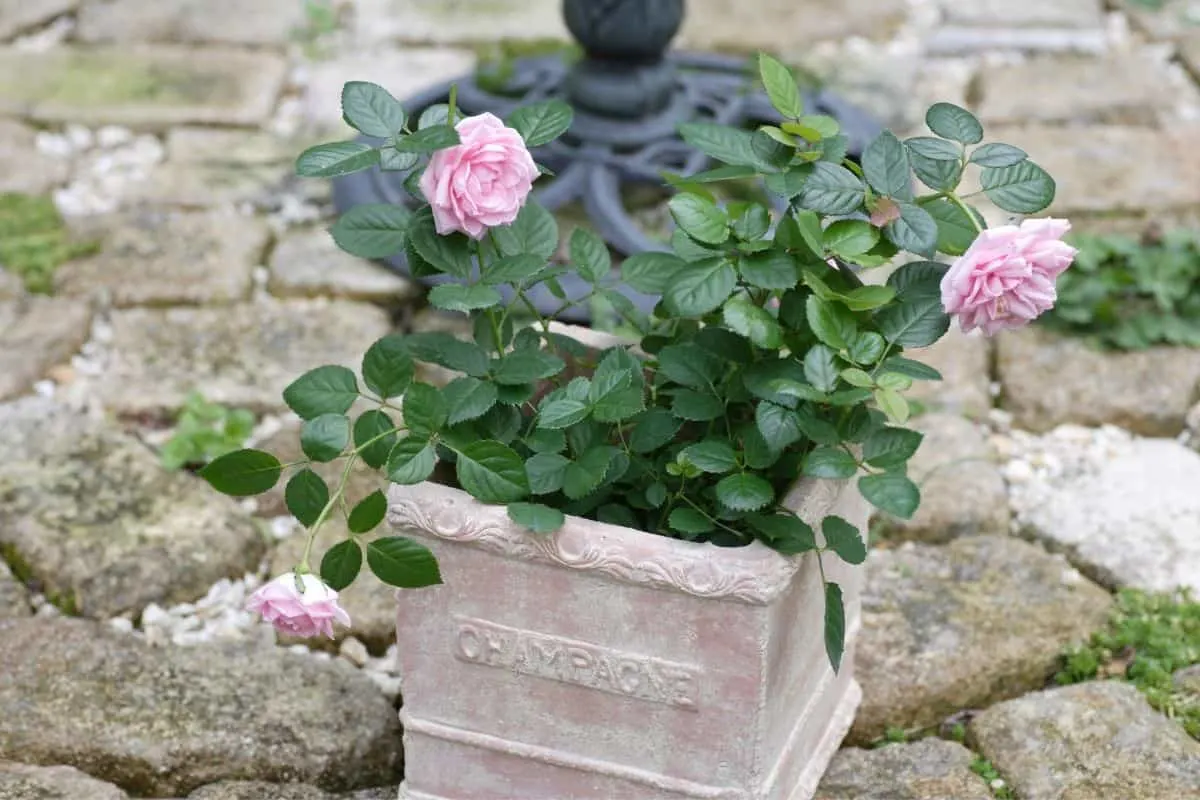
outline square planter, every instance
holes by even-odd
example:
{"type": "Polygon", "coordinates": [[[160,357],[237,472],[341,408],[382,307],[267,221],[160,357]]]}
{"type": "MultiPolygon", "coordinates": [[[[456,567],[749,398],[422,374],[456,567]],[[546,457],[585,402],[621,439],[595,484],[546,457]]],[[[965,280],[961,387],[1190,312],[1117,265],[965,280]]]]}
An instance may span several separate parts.
{"type": "MultiPolygon", "coordinates": [[[[416,537],[431,548],[441,563],[444,585],[397,594],[406,774],[401,800],[655,800],[698,798],[738,800],[808,800],[852,722],[861,694],[851,668],[858,629],[862,570],[827,555],[826,572],[845,592],[847,647],[839,675],[830,670],[823,642],[823,589],[815,555],[787,558],[758,543],[742,548],[718,548],[573,517],[554,535],[535,535],[510,522],[503,507],[483,505],[455,488],[429,483],[390,488],[389,524],[400,534],[416,537]]],[[[824,515],[838,514],[865,532],[868,509],[852,483],[804,479],[789,494],[786,504],[817,529],[824,515]]]]}

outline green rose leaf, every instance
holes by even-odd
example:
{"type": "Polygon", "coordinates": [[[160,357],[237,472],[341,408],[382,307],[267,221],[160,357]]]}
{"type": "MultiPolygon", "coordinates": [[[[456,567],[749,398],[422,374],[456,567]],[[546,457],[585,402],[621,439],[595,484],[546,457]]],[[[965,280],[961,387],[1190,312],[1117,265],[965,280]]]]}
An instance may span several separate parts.
{"type": "Polygon", "coordinates": [[[721,399],[709,393],[687,389],[676,391],[672,404],[672,414],[680,419],[692,421],[707,421],[719,418],[724,414],[725,406],[721,399]]]}
{"type": "Polygon", "coordinates": [[[479,418],[497,403],[498,393],[495,384],[470,377],[462,377],[450,382],[441,390],[447,405],[448,413],[447,424],[452,425],[479,418]]]}
{"type": "Polygon", "coordinates": [[[369,389],[383,400],[401,395],[412,381],[415,369],[405,337],[397,334],[391,334],[374,342],[364,355],[362,363],[362,371],[363,379],[369,389]]]}
{"type": "Polygon", "coordinates": [[[513,111],[505,121],[507,125],[520,133],[528,147],[537,147],[555,140],[570,128],[573,118],[573,108],[562,100],[550,100],[520,107],[513,111]]]}
{"type": "Polygon", "coordinates": [[[363,461],[373,469],[381,468],[386,462],[396,440],[395,427],[390,417],[383,410],[369,410],[358,417],[354,424],[353,433],[354,442],[363,461]]]}
{"type": "Polygon", "coordinates": [[[281,475],[282,465],[276,457],[267,452],[251,449],[241,449],[218,457],[199,470],[198,475],[204,479],[217,491],[223,494],[239,497],[256,495],[267,491],[274,487],[281,475]]]}
{"type": "Polygon", "coordinates": [[[897,472],[863,476],[858,480],[859,490],[867,501],[878,508],[902,519],[910,519],[919,506],[920,494],[918,487],[904,475],[897,472]]]}
{"type": "Polygon", "coordinates": [[[892,421],[902,424],[908,420],[910,409],[906,399],[893,388],[879,388],[874,391],[874,397],[877,405],[887,416],[892,421]]]}
{"type": "Polygon", "coordinates": [[[982,145],[973,151],[969,159],[970,162],[986,168],[999,168],[1015,166],[1028,158],[1027,154],[1024,150],[1010,145],[999,143],[992,143],[982,145]]]}
{"type": "Polygon", "coordinates": [[[488,373],[489,363],[487,355],[483,349],[474,343],[461,340],[446,332],[422,332],[407,335],[403,337],[404,344],[411,356],[418,360],[439,365],[451,370],[461,372],[473,377],[483,377],[488,373]]]}
{"type": "Polygon", "coordinates": [[[684,141],[717,161],[732,166],[748,166],[757,168],[762,165],[752,146],[753,137],[749,132],[713,123],[685,123],[678,126],[678,130],[684,141]]]}
{"type": "Polygon", "coordinates": [[[1052,203],[1056,194],[1055,180],[1041,167],[1030,161],[1023,161],[1012,166],[985,168],[981,175],[981,184],[987,197],[1000,208],[1015,213],[1028,214],[1040,212],[1052,203]]]}
{"type": "Polygon", "coordinates": [[[913,196],[911,170],[907,151],[904,145],[892,132],[884,130],[866,147],[862,157],[862,167],[868,183],[879,194],[901,200],[911,200],[913,196]]]}
{"type": "Polygon", "coordinates": [[[569,463],[564,471],[562,492],[570,499],[579,499],[586,496],[596,489],[604,479],[611,461],[620,451],[613,446],[603,445],[588,450],[578,459],[569,463]]]}
{"type": "Polygon", "coordinates": [[[714,524],[710,518],[701,512],[692,508],[677,508],[672,510],[668,518],[668,524],[670,528],[683,534],[693,536],[705,533],[714,529],[714,524]]]}
{"type": "Polygon", "coordinates": [[[433,306],[446,310],[468,313],[474,310],[496,307],[503,301],[498,291],[491,287],[483,284],[465,285],[447,283],[432,287],[427,298],[433,306]]]}
{"type": "Polygon", "coordinates": [[[798,119],[804,115],[804,104],[795,78],[790,69],[778,60],[765,53],[760,53],[758,61],[760,75],[768,97],[771,103],[780,114],[787,118],[798,119]]]}
{"type": "Polygon", "coordinates": [[[409,243],[420,257],[436,270],[467,281],[472,273],[474,263],[468,239],[461,234],[441,235],[437,233],[429,208],[424,208],[413,215],[408,231],[409,243]]]}
{"type": "Polygon", "coordinates": [[[892,343],[905,347],[919,348],[931,345],[943,336],[949,328],[950,319],[942,307],[940,297],[933,294],[908,298],[901,298],[899,303],[883,309],[874,317],[881,333],[892,343]]]}
{"type": "Polygon", "coordinates": [[[824,245],[834,254],[845,258],[849,258],[866,253],[876,246],[879,240],[879,230],[867,222],[859,220],[842,220],[832,223],[824,232],[824,245]]]}
{"type": "Polygon", "coordinates": [[[953,191],[958,185],[962,176],[962,165],[960,161],[955,161],[931,159],[916,153],[910,153],[910,163],[913,171],[921,182],[932,189],[939,191],[953,191]]]}
{"type": "Polygon", "coordinates": [[[786,252],[778,250],[770,250],[763,252],[745,255],[739,259],[738,270],[744,280],[752,286],[767,289],[790,289],[795,287],[798,280],[798,270],[794,258],[786,252]]]}
{"type": "Polygon", "coordinates": [[[330,462],[340,455],[350,440],[350,425],[348,417],[341,414],[323,414],[304,422],[301,429],[300,442],[303,453],[312,460],[318,462],[330,462]]]}
{"type": "Polygon", "coordinates": [[[865,561],[867,554],[866,544],[859,532],[854,526],[839,516],[828,516],[822,520],[822,532],[824,536],[827,548],[831,549],[845,562],[852,565],[859,565],[865,561]]]}
{"type": "Polygon", "coordinates": [[[481,277],[484,283],[491,285],[508,284],[521,284],[541,272],[546,265],[546,260],[538,255],[530,254],[519,254],[498,259],[487,265],[481,277]]]}
{"type": "Polygon", "coordinates": [[[959,162],[962,157],[962,147],[940,138],[921,136],[905,140],[905,145],[910,153],[932,160],[959,162]]]}
{"type": "Polygon", "coordinates": [[[356,534],[364,534],[376,528],[384,519],[388,506],[386,497],[382,490],[376,490],[354,506],[348,516],[347,524],[350,531],[356,534]]]}
{"type": "Polygon", "coordinates": [[[565,516],[562,511],[545,505],[525,502],[509,503],[507,507],[507,514],[511,520],[524,528],[540,534],[552,533],[562,527],[565,522],[565,516]]]}
{"type": "MultiPolygon", "coordinates": [[[[938,232],[937,247],[938,251],[954,256],[963,255],[978,235],[978,229],[960,206],[946,198],[940,197],[924,201],[920,205],[936,221],[938,232]]],[[[971,212],[976,218],[980,227],[986,226],[983,217],[972,208],[971,212]]]]}
{"type": "Polygon", "coordinates": [[[628,441],[631,450],[635,453],[647,453],[656,450],[674,439],[682,424],[669,412],[662,409],[652,409],[638,416],[628,441]]]}
{"type": "Polygon", "coordinates": [[[597,234],[584,228],[575,228],[569,241],[569,250],[571,261],[582,277],[590,283],[595,283],[608,276],[612,269],[612,260],[607,246],[597,234]]]}
{"type": "Polygon", "coordinates": [[[379,168],[384,171],[407,171],[416,165],[420,159],[420,155],[416,153],[398,151],[392,145],[387,145],[381,148],[379,168]]]}
{"type": "Polygon", "coordinates": [[[828,347],[824,345],[815,345],[806,353],[804,361],[804,371],[806,379],[818,390],[825,393],[831,392],[837,387],[839,372],[835,359],[835,353],[828,347]]]}
{"type": "Polygon", "coordinates": [[[852,368],[841,371],[841,376],[845,381],[856,387],[873,388],[875,385],[875,381],[870,374],[860,369],[852,368]]]}
{"type": "Polygon", "coordinates": [[[841,589],[836,583],[825,583],[824,641],[828,659],[835,673],[839,671],[844,652],[845,638],[845,621],[843,600],[841,589]]]}
{"type": "Polygon", "coordinates": [[[304,150],[297,159],[295,166],[296,173],[302,177],[336,177],[362,171],[379,164],[380,154],[378,150],[364,143],[351,141],[317,145],[304,150]]]}
{"type": "Polygon", "coordinates": [[[774,490],[766,480],[753,474],[743,473],[726,476],[716,484],[716,498],[724,506],[735,511],[757,511],[775,500],[774,490]]]}
{"type": "Polygon", "coordinates": [[[541,428],[554,430],[565,429],[586,419],[591,410],[589,405],[585,402],[569,398],[561,398],[544,402],[539,409],[537,424],[541,428]]]}
{"type": "Polygon", "coordinates": [[[297,415],[306,420],[325,414],[345,414],[359,396],[356,377],[353,371],[345,367],[329,365],[310,370],[291,383],[283,392],[283,400],[297,415]]]}
{"type": "Polygon", "coordinates": [[[401,104],[388,91],[373,83],[358,81],[351,81],[344,84],[341,96],[341,103],[344,120],[361,133],[378,138],[388,138],[398,133],[403,129],[406,119],[406,114],[401,104]]]}
{"type": "Polygon", "coordinates": [[[369,568],[382,582],[393,587],[414,589],[443,583],[436,560],[431,551],[417,542],[401,537],[386,537],[371,541],[367,546],[367,560],[369,568]]]}
{"type": "Polygon", "coordinates": [[[525,472],[524,462],[516,452],[502,442],[491,440],[481,440],[466,443],[458,450],[457,475],[460,485],[472,496],[484,503],[509,503],[521,500],[529,494],[529,482],[525,472]]]}
{"type": "Polygon", "coordinates": [[[402,401],[402,413],[405,426],[414,434],[423,438],[428,438],[439,432],[447,422],[448,412],[446,399],[436,387],[422,382],[414,382],[407,390],[402,401]]]}
{"type": "Polygon", "coordinates": [[[341,591],[353,583],[361,570],[363,558],[361,549],[358,543],[351,539],[347,539],[335,545],[324,554],[320,566],[320,575],[323,582],[336,591],[341,591]]]}
{"type": "Polygon", "coordinates": [[[682,317],[700,317],[716,309],[730,296],[736,286],[737,275],[732,265],[725,258],[714,258],[689,264],[672,276],[664,290],[663,303],[670,314],[682,317]]]}
{"type": "Polygon", "coordinates": [[[899,356],[890,356],[883,364],[884,370],[898,373],[917,380],[928,380],[937,381],[943,379],[941,373],[925,364],[899,356]]]}
{"type": "Polygon", "coordinates": [[[436,466],[437,460],[435,448],[425,440],[417,436],[410,435],[396,443],[390,452],[386,461],[385,470],[389,480],[394,483],[408,485],[420,483],[428,479],[436,466]]]}
{"type": "Polygon", "coordinates": [[[850,346],[849,355],[853,363],[867,365],[874,364],[882,355],[886,346],[885,341],[881,335],[872,331],[867,332],[860,332],[850,346]]]}
{"type": "Polygon", "coordinates": [[[673,276],[688,266],[688,262],[671,253],[648,251],[631,256],[623,262],[620,268],[622,279],[637,291],[653,295],[661,294],[673,276]]]}
{"type": "Polygon", "coordinates": [[[658,352],[658,371],[675,383],[694,389],[711,391],[714,383],[723,374],[723,367],[720,360],[696,344],[688,342],[684,344],[669,345],[658,352]]]}
{"type": "Polygon", "coordinates": [[[525,254],[534,254],[547,261],[552,258],[559,246],[559,234],[557,222],[552,214],[535,201],[530,200],[525,203],[512,225],[493,228],[489,231],[503,256],[513,256],[525,254]]]}
{"type": "Polygon", "coordinates": [[[447,124],[449,120],[449,105],[441,102],[428,107],[419,115],[417,128],[422,129],[434,126],[447,124]]]}
{"type": "Polygon", "coordinates": [[[922,207],[911,203],[899,203],[900,217],[886,225],[885,232],[889,240],[899,248],[932,258],[937,249],[939,229],[936,220],[922,207]]]}
{"type": "MultiPolygon", "coordinates": [[[[824,232],[822,228],[820,219],[814,211],[806,210],[802,211],[795,211],[785,219],[785,223],[789,221],[795,224],[795,232],[800,240],[809,250],[812,255],[823,260],[825,256],[824,232]]],[[[781,227],[785,232],[787,227],[781,222],[781,227]]]]}
{"type": "Polygon", "coordinates": [[[412,134],[395,136],[391,145],[400,153],[429,153],[455,146],[461,143],[459,135],[455,128],[447,124],[425,126],[412,134]]]}
{"type": "Polygon", "coordinates": [[[772,450],[780,451],[803,438],[798,412],[773,403],[764,401],[757,404],[755,411],[755,421],[759,432],[772,450]]]}
{"type": "Polygon", "coordinates": [[[865,186],[853,173],[840,165],[826,162],[818,162],[812,165],[812,171],[797,199],[798,204],[803,208],[824,214],[841,216],[852,214],[860,208],[865,197],[865,186]]]}
{"type": "Polygon", "coordinates": [[[940,102],[931,106],[926,115],[926,123],[931,130],[939,136],[962,144],[971,145],[979,143],[983,137],[983,128],[977,118],[967,110],[950,103],[940,102]]]}
{"type": "Polygon", "coordinates": [[[525,469],[532,494],[537,495],[549,494],[558,491],[562,488],[564,474],[567,466],[571,463],[569,459],[558,453],[539,453],[530,457],[525,463],[525,469]]]}
{"type": "Polygon", "coordinates": [[[748,523],[771,548],[784,555],[797,555],[815,550],[817,546],[814,533],[811,527],[792,513],[781,513],[779,514],[755,514],[747,518],[748,523]]]}
{"type": "Polygon", "coordinates": [[[405,207],[394,204],[368,204],[354,206],[342,213],[330,229],[330,234],[337,245],[346,252],[365,259],[378,259],[392,256],[404,250],[407,239],[408,226],[411,214],[405,207]]]}
{"type": "Polygon", "coordinates": [[[806,316],[809,326],[820,341],[837,351],[845,350],[857,335],[857,328],[854,318],[846,308],[823,299],[814,294],[809,296],[806,302],[806,316]]]}
{"type": "Polygon", "coordinates": [[[645,408],[643,389],[641,385],[634,386],[620,386],[597,396],[592,402],[592,416],[596,421],[611,423],[623,421],[632,418],[645,408]]]}
{"type": "Polygon", "coordinates": [[[891,286],[867,285],[856,288],[845,294],[841,298],[843,303],[853,311],[863,311],[875,309],[885,305],[894,299],[896,292],[891,286]]]}
{"type": "Polygon", "coordinates": [[[497,383],[508,385],[523,384],[555,376],[566,367],[562,359],[542,350],[527,348],[512,350],[494,363],[493,376],[497,383]]]}
{"type": "Polygon", "coordinates": [[[709,440],[689,446],[679,453],[679,458],[708,473],[720,474],[733,471],[738,465],[736,453],[726,441],[709,440]]]}
{"type": "Polygon", "coordinates": [[[858,466],[853,456],[837,447],[822,446],[814,449],[804,459],[803,474],[811,477],[833,479],[846,479],[851,477],[857,472],[858,466]]]}
{"type": "Polygon", "coordinates": [[[923,435],[916,431],[902,428],[882,427],[869,436],[863,446],[863,458],[866,463],[873,467],[886,470],[901,467],[916,452],[923,439],[923,435]]]}
{"type": "Polygon", "coordinates": [[[667,205],[677,225],[694,239],[707,244],[721,244],[729,238],[729,220],[726,212],[705,198],[693,193],[681,193],[672,198],[667,205]]]}
{"type": "Polygon", "coordinates": [[[783,330],[779,323],[769,312],[753,303],[748,297],[741,295],[731,299],[723,306],[723,321],[729,329],[746,338],[759,347],[772,350],[779,349],[783,344],[783,330]]]}
{"type": "Polygon", "coordinates": [[[285,504],[293,516],[306,528],[312,528],[329,501],[329,491],[323,479],[310,469],[305,468],[296,472],[287,483],[285,490],[285,504]]]}

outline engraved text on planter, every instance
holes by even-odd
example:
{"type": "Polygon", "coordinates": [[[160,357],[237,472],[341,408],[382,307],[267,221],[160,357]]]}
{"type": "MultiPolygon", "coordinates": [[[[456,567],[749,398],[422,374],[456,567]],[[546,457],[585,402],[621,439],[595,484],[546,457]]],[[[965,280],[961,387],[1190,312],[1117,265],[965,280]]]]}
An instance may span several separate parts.
{"type": "Polygon", "coordinates": [[[459,623],[454,644],[454,657],[466,662],[499,668],[689,710],[697,710],[700,670],[696,667],[611,649],[575,640],[500,625],[478,619],[458,618],[459,623]]]}

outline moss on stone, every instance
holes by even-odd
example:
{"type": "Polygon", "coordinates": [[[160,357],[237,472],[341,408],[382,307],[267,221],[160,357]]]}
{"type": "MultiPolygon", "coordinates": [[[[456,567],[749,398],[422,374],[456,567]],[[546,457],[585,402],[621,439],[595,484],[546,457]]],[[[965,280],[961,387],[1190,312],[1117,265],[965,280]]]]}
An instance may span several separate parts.
{"type": "Polygon", "coordinates": [[[29,291],[50,294],[53,289],[53,273],[59,265],[71,259],[93,254],[100,248],[96,241],[74,241],[50,197],[14,193],[0,194],[0,264],[21,278],[29,291]]]}
{"type": "Polygon", "coordinates": [[[1058,684],[1073,684],[1101,678],[1119,678],[1130,682],[1142,692],[1153,707],[1179,722],[1190,736],[1200,740],[1200,697],[1185,691],[1174,682],[1173,674],[1184,667],[1200,663],[1200,603],[1183,589],[1176,593],[1154,594],[1128,589],[1118,593],[1117,604],[1107,628],[1094,635],[1086,645],[1065,651],[1062,666],[1055,679],[1058,684]]]}

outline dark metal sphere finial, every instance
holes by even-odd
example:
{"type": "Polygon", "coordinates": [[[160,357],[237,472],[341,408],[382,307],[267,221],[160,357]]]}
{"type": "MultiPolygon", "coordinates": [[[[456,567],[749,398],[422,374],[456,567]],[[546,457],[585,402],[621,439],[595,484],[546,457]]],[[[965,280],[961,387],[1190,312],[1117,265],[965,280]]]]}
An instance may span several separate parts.
{"type": "Polygon", "coordinates": [[[633,61],[657,61],[663,58],[671,41],[677,33],[682,23],[684,11],[683,0],[563,0],[563,12],[568,29],[589,55],[609,59],[623,59],[633,61]]]}

